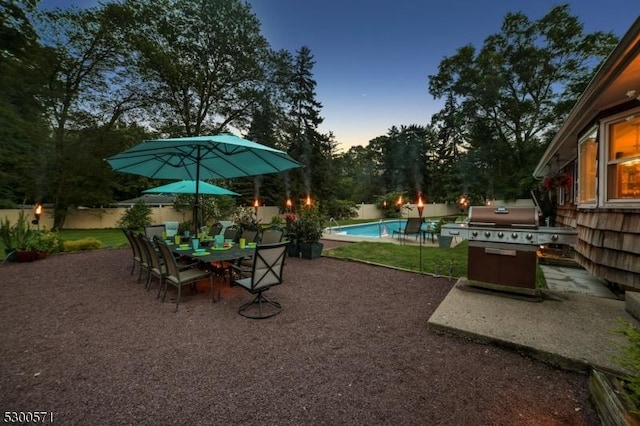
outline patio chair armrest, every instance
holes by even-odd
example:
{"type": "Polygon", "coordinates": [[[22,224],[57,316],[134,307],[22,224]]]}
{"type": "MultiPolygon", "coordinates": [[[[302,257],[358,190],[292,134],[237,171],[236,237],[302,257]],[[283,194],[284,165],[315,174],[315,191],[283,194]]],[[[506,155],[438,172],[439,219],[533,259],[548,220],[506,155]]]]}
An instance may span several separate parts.
{"type": "Polygon", "coordinates": [[[193,262],[185,263],[178,263],[177,265],[179,270],[183,270],[191,268],[197,265],[198,265],[199,262],[197,261],[191,261],[193,262]]]}
{"type": "Polygon", "coordinates": [[[230,263],[229,265],[230,269],[232,269],[236,272],[242,277],[246,277],[251,275],[251,270],[244,267],[240,264],[236,264],[230,263]]]}

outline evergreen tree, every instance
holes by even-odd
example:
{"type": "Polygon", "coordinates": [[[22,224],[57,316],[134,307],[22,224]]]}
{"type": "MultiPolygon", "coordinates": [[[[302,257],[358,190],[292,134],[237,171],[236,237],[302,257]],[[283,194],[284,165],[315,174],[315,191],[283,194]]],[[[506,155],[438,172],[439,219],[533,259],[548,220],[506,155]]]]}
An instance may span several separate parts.
{"type": "Polygon", "coordinates": [[[292,67],[293,71],[288,91],[289,97],[288,103],[290,108],[289,112],[288,137],[289,142],[288,153],[305,166],[300,170],[295,170],[290,173],[292,194],[302,197],[312,193],[319,199],[327,202],[333,197],[337,183],[337,175],[332,172],[331,162],[336,152],[336,142],[332,134],[324,135],[318,132],[318,126],[322,123],[323,119],[320,114],[322,106],[316,99],[315,89],[316,85],[312,72],[315,63],[309,47],[302,47],[297,53],[292,67]]]}

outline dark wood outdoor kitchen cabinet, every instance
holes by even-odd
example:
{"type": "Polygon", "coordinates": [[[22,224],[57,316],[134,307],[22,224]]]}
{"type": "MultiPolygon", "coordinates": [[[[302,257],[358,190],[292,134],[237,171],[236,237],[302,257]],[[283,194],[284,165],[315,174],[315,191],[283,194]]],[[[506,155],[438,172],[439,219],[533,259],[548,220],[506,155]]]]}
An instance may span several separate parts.
{"type": "Polygon", "coordinates": [[[473,280],[506,286],[510,286],[533,289],[535,288],[537,260],[535,247],[527,247],[523,250],[522,246],[517,248],[509,244],[493,244],[490,248],[485,244],[470,243],[469,249],[468,278],[473,280]]]}

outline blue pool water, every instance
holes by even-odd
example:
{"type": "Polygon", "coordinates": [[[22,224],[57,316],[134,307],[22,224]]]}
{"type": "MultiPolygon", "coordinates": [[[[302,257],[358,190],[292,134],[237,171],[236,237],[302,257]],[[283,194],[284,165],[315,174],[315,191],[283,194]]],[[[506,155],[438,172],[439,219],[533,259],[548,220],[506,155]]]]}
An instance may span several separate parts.
{"type": "Polygon", "coordinates": [[[349,225],[338,227],[327,228],[331,234],[352,236],[366,238],[371,238],[392,237],[394,231],[405,228],[406,220],[389,220],[353,225],[349,225]]]}

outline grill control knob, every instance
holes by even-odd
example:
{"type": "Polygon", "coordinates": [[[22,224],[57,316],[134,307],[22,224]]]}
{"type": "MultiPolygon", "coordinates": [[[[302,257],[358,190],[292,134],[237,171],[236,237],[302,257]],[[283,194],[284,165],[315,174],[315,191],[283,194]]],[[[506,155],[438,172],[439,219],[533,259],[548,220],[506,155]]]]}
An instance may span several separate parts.
{"type": "Polygon", "coordinates": [[[475,237],[479,236],[478,235],[478,231],[474,231],[476,230],[472,231],[472,235],[475,237]]]}
{"type": "Polygon", "coordinates": [[[532,240],[533,238],[533,234],[529,233],[526,235],[526,239],[528,240],[532,240]]]}
{"type": "Polygon", "coordinates": [[[485,231],[484,236],[485,234],[485,237],[489,238],[491,234],[489,231],[485,231]]]}
{"type": "Polygon", "coordinates": [[[518,238],[518,234],[514,232],[511,234],[511,236],[513,239],[517,239],[518,238]]]}
{"type": "Polygon", "coordinates": [[[498,231],[498,236],[499,238],[503,238],[504,236],[504,234],[501,230],[499,233],[498,231]]]}
{"type": "Polygon", "coordinates": [[[552,240],[553,241],[557,241],[559,237],[558,234],[553,234],[551,238],[552,240]]]}

